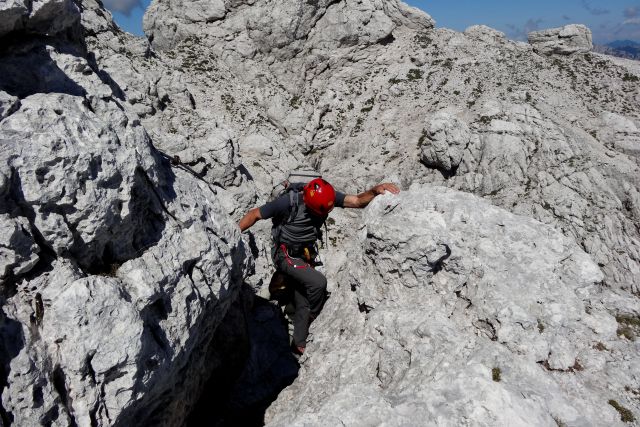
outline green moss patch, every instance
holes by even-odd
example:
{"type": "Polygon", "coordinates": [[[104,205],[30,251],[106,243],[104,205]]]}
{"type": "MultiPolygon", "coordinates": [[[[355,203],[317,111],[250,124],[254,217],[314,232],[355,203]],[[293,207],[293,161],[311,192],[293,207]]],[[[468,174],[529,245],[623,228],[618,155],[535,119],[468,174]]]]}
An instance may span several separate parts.
{"type": "Polygon", "coordinates": [[[493,381],[498,382],[502,381],[501,380],[501,369],[497,367],[494,367],[492,370],[492,377],[493,381]]]}
{"type": "Polygon", "coordinates": [[[632,341],[635,341],[636,337],[640,334],[640,317],[631,315],[619,315],[615,317],[619,325],[617,331],[618,336],[623,336],[632,341]]]}
{"type": "Polygon", "coordinates": [[[624,422],[634,422],[635,418],[632,412],[618,403],[618,402],[612,399],[607,402],[612,406],[620,413],[621,419],[624,422]]]}

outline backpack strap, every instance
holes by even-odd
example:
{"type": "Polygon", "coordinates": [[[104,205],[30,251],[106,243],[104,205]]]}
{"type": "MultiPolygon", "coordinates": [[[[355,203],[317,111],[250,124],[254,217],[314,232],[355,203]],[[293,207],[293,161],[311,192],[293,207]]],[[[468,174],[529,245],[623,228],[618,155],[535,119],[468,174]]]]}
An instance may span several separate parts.
{"type": "Polygon", "coordinates": [[[274,224],[272,228],[272,235],[274,246],[277,248],[280,244],[280,239],[282,228],[285,224],[292,222],[298,214],[299,200],[299,192],[295,190],[288,190],[289,198],[289,212],[287,217],[283,216],[278,218],[274,220],[274,224]]]}
{"type": "Polygon", "coordinates": [[[286,223],[290,222],[294,220],[298,212],[300,193],[296,190],[292,190],[290,191],[289,192],[289,200],[290,204],[289,205],[290,209],[289,212],[289,216],[286,222],[286,223]]]}

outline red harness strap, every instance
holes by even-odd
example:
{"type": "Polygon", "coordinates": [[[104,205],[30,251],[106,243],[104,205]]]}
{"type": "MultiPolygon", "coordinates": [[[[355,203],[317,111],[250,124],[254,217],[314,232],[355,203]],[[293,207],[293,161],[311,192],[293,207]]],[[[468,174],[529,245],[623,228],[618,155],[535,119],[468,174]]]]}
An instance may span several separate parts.
{"type": "Polygon", "coordinates": [[[281,244],[280,248],[283,252],[285,256],[285,259],[289,266],[291,266],[298,269],[303,269],[309,267],[309,264],[305,263],[302,265],[296,265],[293,260],[289,255],[286,246],[283,244],[281,244]]]}

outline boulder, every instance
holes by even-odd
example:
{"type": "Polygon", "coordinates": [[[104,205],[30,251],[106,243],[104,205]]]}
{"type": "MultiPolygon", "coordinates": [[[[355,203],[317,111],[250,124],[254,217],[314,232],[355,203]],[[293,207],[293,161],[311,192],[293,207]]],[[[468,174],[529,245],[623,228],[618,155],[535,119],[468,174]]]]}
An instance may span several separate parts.
{"type": "Polygon", "coordinates": [[[63,31],[80,21],[80,12],[76,4],[71,0],[9,0],[3,1],[0,5],[0,37],[1,37],[14,31],[23,30],[33,33],[48,35],[54,35],[63,31]]]}
{"type": "Polygon", "coordinates": [[[504,33],[492,28],[485,25],[475,25],[469,27],[465,29],[464,34],[469,37],[476,39],[481,40],[487,43],[497,43],[505,41],[506,37],[504,33]]]}
{"type": "Polygon", "coordinates": [[[240,40],[235,43],[242,57],[252,58],[256,50],[266,55],[271,54],[280,59],[291,59],[307,45],[323,49],[334,49],[340,47],[375,43],[388,38],[397,26],[406,26],[421,31],[432,29],[436,23],[424,12],[395,0],[390,2],[360,1],[333,2],[326,0],[303,4],[296,0],[273,2],[262,0],[250,2],[250,8],[237,8],[233,3],[226,6],[221,2],[208,2],[205,7],[198,2],[192,7],[182,7],[181,3],[162,0],[154,0],[145,14],[144,28],[154,47],[160,50],[171,48],[178,42],[190,36],[211,36],[210,43],[216,44],[229,42],[228,38],[240,40]],[[203,22],[209,25],[208,30],[203,32],[201,26],[203,22]]]}
{"type": "MultiPolygon", "coordinates": [[[[31,270],[38,263],[40,249],[36,244],[33,237],[30,232],[28,221],[24,218],[11,218],[8,214],[3,214],[0,220],[0,280],[8,280],[9,278],[21,276],[31,270]]],[[[0,191],[4,190],[9,186],[1,185],[0,191]]]]}
{"type": "Polygon", "coordinates": [[[418,143],[421,150],[421,161],[426,165],[440,170],[446,175],[454,174],[458,168],[463,156],[463,152],[472,140],[471,132],[466,124],[455,116],[455,112],[445,110],[437,113],[427,121],[426,127],[418,143]]]}
{"type": "MultiPolygon", "coordinates": [[[[600,341],[605,347],[616,346],[616,320],[597,302],[612,295],[599,285],[604,274],[579,246],[549,226],[490,205],[478,197],[440,187],[415,186],[397,196],[378,196],[366,210],[357,242],[345,249],[350,257],[337,267],[336,288],[321,315],[312,325],[313,341],[307,347],[299,377],[267,411],[266,426],[303,425],[415,425],[460,424],[470,421],[479,425],[553,425],[555,420],[569,425],[615,423],[619,416],[605,401],[616,378],[596,380],[606,357],[591,344],[600,341]]],[[[628,359],[608,367],[614,377],[630,371],[637,374],[638,365],[628,359]]]]}
{"type": "Polygon", "coordinates": [[[211,347],[214,334],[240,291],[247,255],[234,223],[230,221],[210,187],[182,169],[172,169],[153,147],[144,129],[112,103],[96,101],[92,108],[83,98],[62,94],[38,94],[22,99],[19,109],[0,122],[1,163],[0,260],[2,307],[0,331],[11,330],[15,339],[10,351],[0,351],[2,370],[2,413],[18,425],[56,424],[65,425],[128,425],[141,423],[177,425],[186,418],[210,372],[220,364],[211,347]]]}
{"type": "Polygon", "coordinates": [[[80,12],[76,3],[71,0],[33,0],[30,13],[26,25],[27,31],[47,35],[53,35],[63,31],[80,21],[80,12]]]}
{"type": "Polygon", "coordinates": [[[585,53],[591,51],[593,47],[592,36],[591,30],[586,26],[577,24],[573,24],[562,27],[528,33],[528,40],[537,52],[549,55],[550,54],[570,55],[576,53],[585,53]]]}
{"type": "Polygon", "coordinates": [[[19,105],[19,100],[17,97],[10,95],[4,91],[0,91],[0,121],[6,117],[16,110],[19,105]]]}
{"type": "Polygon", "coordinates": [[[0,5],[0,37],[16,30],[24,29],[24,23],[29,13],[30,0],[8,0],[2,2],[0,5]]]}

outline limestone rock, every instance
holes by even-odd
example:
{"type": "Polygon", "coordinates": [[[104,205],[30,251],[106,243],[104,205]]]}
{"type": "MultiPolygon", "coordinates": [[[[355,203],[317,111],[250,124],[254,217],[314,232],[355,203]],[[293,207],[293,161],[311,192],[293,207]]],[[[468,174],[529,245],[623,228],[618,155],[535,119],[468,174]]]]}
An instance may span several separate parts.
{"type": "Polygon", "coordinates": [[[468,27],[466,30],[465,28],[464,34],[470,37],[479,39],[488,43],[495,43],[505,41],[506,37],[504,33],[487,26],[483,25],[476,25],[468,27]]]}
{"type": "Polygon", "coordinates": [[[197,23],[204,21],[212,22],[223,18],[222,22],[212,25],[205,35],[213,38],[212,43],[221,38],[228,42],[234,40],[243,57],[252,57],[254,48],[267,56],[271,54],[279,58],[291,58],[301,51],[305,44],[328,49],[359,44],[370,44],[386,39],[397,26],[404,25],[417,30],[426,30],[434,27],[434,21],[425,13],[395,0],[391,2],[366,1],[362,2],[351,1],[341,2],[322,1],[311,3],[304,3],[298,0],[291,0],[276,2],[262,0],[250,2],[250,8],[226,7],[222,4],[207,2],[204,11],[198,2],[194,7],[182,7],[178,3],[154,0],[145,14],[144,29],[156,49],[169,49],[178,42],[188,37],[202,34],[197,23]],[[229,33],[234,34],[227,40],[229,33]]]}
{"type": "Polygon", "coordinates": [[[573,24],[567,26],[540,31],[532,32],[528,34],[529,43],[534,46],[535,50],[541,53],[548,54],[554,54],[569,55],[575,53],[585,53],[591,51],[593,47],[592,36],[591,31],[584,25],[573,24]]]}
{"type": "Polygon", "coordinates": [[[34,424],[38,419],[59,420],[70,423],[107,425],[142,420],[184,418],[184,403],[193,405],[192,390],[202,386],[200,381],[187,379],[212,369],[204,356],[195,356],[202,346],[207,346],[239,289],[239,275],[246,255],[232,241],[237,234],[207,185],[191,186],[193,178],[183,171],[172,172],[151,146],[144,130],[115,109],[99,118],[82,99],[68,95],[44,94],[23,98],[20,109],[0,123],[0,134],[7,143],[3,152],[3,173],[10,175],[10,185],[3,186],[2,225],[11,244],[3,244],[3,272],[11,268],[9,298],[3,308],[9,320],[21,323],[24,346],[8,363],[7,389],[3,393],[3,407],[19,424],[34,424]],[[28,277],[36,261],[47,267],[28,277]],[[172,407],[181,399],[183,409],[172,407]],[[7,216],[18,216],[18,223],[7,216]]]}
{"type": "MultiPolygon", "coordinates": [[[[598,362],[604,355],[591,344],[599,341],[609,348],[619,348],[615,320],[599,302],[611,293],[599,285],[603,276],[597,265],[572,240],[538,222],[496,208],[474,196],[439,187],[414,187],[408,192],[376,198],[364,215],[364,226],[336,276],[337,285],[325,310],[312,326],[313,340],[296,383],[283,392],[267,414],[267,425],[386,424],[393,425],[450,423],[457,424],[471,420],[479,424],[554,424],[554,419],[569,424],[616,422],[618,415],[606,402],[608,390],[620,388],[615,379],[591,380],[600,376],[598,362]],[[596,331],[587,325],[600,324],[596,331]],[[447,259],[446,246],[452,253],[447,259]],[[578,386],[582,393],[572,392],[578,386]],[[354,260],[360,267],[352,268],[354,260]]],[[[610,366],[611,376],[618,377],[639,369],[633,361],[619,361],[610,366]]]]}
{"type": "Polygon", "coordinates": [[[80,17],[80,13],[78,8],[72,0],[9,0],[4,2],[0,6],[0,37],[18,30],[25,30],[39,34],[52,35],[56,34],[70,27],[79,21],[80,17]]]}
{"type": "MultiPolygon", "coordinates": [[[[0,308],[1,420],[21,425],[104,425],[145,423],[174,425],[184,420],[196,400],[210,372],[222,363],[214,349],[225,349],[223,342],[212,346],[213,336],[239,294],[242,272],[250,269],[247,252],[214,187],[187,167],[175,167],[153,145],[136,112],[136,105],[153,102],[144,88],[137,93],[133,88],[150,84],[134,70],[124,51],[110,55],[109,48],[119,49],[124,39],[99,5],[87,3],[83,20],[89,44],[104,42],[104,50],[88,56],[79,45],[63,37],[43,40],[26,36],[0,58],[3,74],[1,98],[0,139],[3,147],[0,164],[0,227],[4,231],[0,249],[0,308]],[[113,67],[121,85],[105,71],[113,67]],[[137,84],[125,86],[127,77],[137,84]]],[[[211,153],[208,161],[218,166],[208,169],[210,181],[236,175],[236,149],[228,134],[214,126],[210,137],[201,139],[202,153],[211,153]]],[[[77,11],[61,8],[57,22],[77,22],[77,11]]],[[[42,4],[37,15],[42,19],[55,7],[42,4]]],[[[144,62],[144,48],[136,52],[144,62]]],[[[136,50],[139,45],[131,42],[127,48],[136,50]]]]}
{"type": "Polygon", "coordinates": [[[24,25],[24,20],[28,15],[29,11],[28,6],[31,2],[28,0],[8,0],[1,3],[0,6],[0,36],[3,36],[13,31],[22,29],[24,25]]]}
{"type": "Polygon", "coordinates": [[[201,0],[194,2],[190,2],[186,4],[176,6],[185,9],[185,17],[190,21],[194,23],[205,23],[224,18],[226,11],[224,2],[222,0],[206,1],[201,0]]]}
{"type": "Polygon", "coordinates": [[[10,95],[4,91],[0,91],[0,120],[1,120],[8,116],[16,110],[19,105],[19,100],[17,97],[10,95]]]}
{"type": "Polygon", "coordinates": [[[428,166],[441,170],[447,174],[455,174],[456,171],[462,159],[463,151],[467,148],[471,141],[471,134],[469,129],[465,123],[457,119],[451,112],[445,111],[437,112],[428,122],[428,126],[421,137],[419,143],[421,146],[421,161],[428,166]]]}
{"type": "Polygon", "coordinates": [[[640,159],[640,129],[633,120],[619,114],[605,111],[600,116],[602,124],[599,131],[601,140],[612,147],[617,151],[623,152],[640,159]]]}
{"type": "Polygon", "coordinates": [[[35,266],[39,259],[38,255],[39,249],[29,231],[29,223],[23,218],[11,218],[7,215],[2,215],[0,222],[0,233],[2,241],[0,243],[0,279],[6,280],[10,277],[20,276],[28,272],[35,266]]]}
{"type": "Polygon", "coordinates": [[[0,130],[8,143],[2,153],[3,168],[11,171],[11,180],[18,188],[13,187],[5,198],[4,207],[11,212],[27,206],[36,213],[31,220],[42,236],[43,242],[60,256],[71,255],[85,268],[102,264],[102,257],[112,258],[107,262],[116,262],[130,258],[153,239],[154,231],[160,226],[154,218],[161,214],[162,208],[151,194],[144,190],[151,183],[158,185],[158,178],[153,171],[159,160],[154,160],[142,129],[134,126],[124,128],[120,136],[97,118],[81,101],[68,96],[34,95],[23,100],[19,113],[15,113],[0,124],[0,130]],[[76,121],[83,124],[79,131],[71,131],[76,121]],[[115,246],[107,248],[108,243],[115,246]]]}
{"type": "Polygon", "coordinates": [[[80,20],[80,13],[78,8],[72,0],[33,0],[29,17],[26,25],[26,29],[31,32],[50,35],[58,33],[68,28],[80,20]]]}

